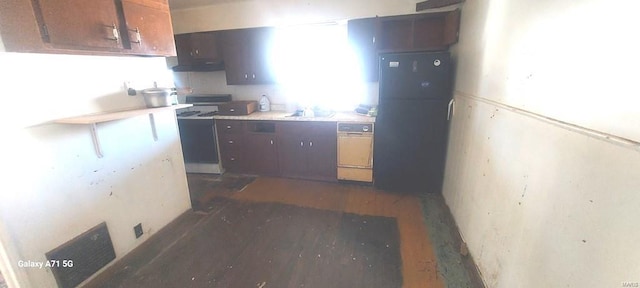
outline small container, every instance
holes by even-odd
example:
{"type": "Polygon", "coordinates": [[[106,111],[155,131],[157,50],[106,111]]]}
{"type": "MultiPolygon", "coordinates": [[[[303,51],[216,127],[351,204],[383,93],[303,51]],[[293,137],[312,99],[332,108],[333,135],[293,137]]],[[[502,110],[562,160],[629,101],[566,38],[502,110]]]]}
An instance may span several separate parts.
{"type": "Polygon", "coordinates": [[[315,116],[314,111],[314,110],[309,107],[307,107],[303,110],[302,117],[313,117],[315,116]]]}
{"type": "Polygon", "coordinates": [[[159,107],[167,107],[173,105],[173,99],[172,94],[174,91],[170,88],[149,88],[142,91],[146,106],[150,108],[159,107]]]}
{"type": "Polygon", "coordinates": [[[259,102],[259,111],[263,112],[267,112],[271,110],[270,105],[270,101],[266,95],[262,95],[262,96],[259,102]]]}

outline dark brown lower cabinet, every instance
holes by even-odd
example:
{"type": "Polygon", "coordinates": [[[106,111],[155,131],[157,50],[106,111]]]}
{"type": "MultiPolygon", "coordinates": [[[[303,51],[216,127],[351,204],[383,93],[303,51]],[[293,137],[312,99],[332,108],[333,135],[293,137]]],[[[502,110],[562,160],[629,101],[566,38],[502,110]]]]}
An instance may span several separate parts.
{"type": "Polygon", "coordinates": [[[216,120],[222,164],[227,171],[235,173],[243,173],[270,176],[280,176],[294,178],[333,181],[337,181],[337,138],[335,122],[312,122],[258,121],[225,120],[216,120]]]}
{"type": "Polygon", "coordinates": [[[216,120],[216,128],[221,161],[222,166],[229,172],[238,173],[244,173],[245,169],[244,158],[245,158],[244,137],[244,121],[216,120]]]}
{"type": "Polygon", "coordinates": [[[252,174],[274,176],[280,175],[279,174],[277,141],[275,133],[258,133],[248,132],[245,136],[245,152],[246,157],[245,161],[246,172],[252,174]]]}
{"type": "Polygon", "coordinates": [[[281,175],[286,177],[321,180],[336,181],[337,177],[337,144],[336,123],[332,122],[283,122],[278,124],[278,136],[281,142],[278,150],[281,168],[281,175]]]}
{"type": "Polygon", "coordinates": [[[307,153],[308,159],[308,173],[312,178],[322,180],[329,180],[336,181],[337,177],[337,142],[336,123],[332,122],[328,123],[313,123],[316,124],[309,136],[310,142],[310,146],[307,153]]]}
{"type": "Polygon", "coordinates": [[[278,151],[280,163],[280,171],[282,176],[296,178],[304,178],[306,171],[305,172],[307,166],[305,154],[305,140],[301,135],[291,134],[279,131],[279,136],[280,143],[278,151]]]}

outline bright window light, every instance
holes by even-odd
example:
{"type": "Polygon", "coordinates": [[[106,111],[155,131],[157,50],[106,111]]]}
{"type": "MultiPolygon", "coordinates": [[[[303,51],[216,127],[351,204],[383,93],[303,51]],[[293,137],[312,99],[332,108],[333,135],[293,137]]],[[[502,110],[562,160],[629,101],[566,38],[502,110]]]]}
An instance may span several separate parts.
{"type": "Polygon", "coordinates": [[[365,84],[362,80],[360,69],[353,49],[348,45],[346,24],[331,23],[327,24],[320,24],[284,27],[278,28],[275,33],[271,56],[271,62],[277,82],[281,85],[288,100],[297,103],[301,108],[308,107],[316,107],[335,110],[352,110],[365,100],[365,84]]]}

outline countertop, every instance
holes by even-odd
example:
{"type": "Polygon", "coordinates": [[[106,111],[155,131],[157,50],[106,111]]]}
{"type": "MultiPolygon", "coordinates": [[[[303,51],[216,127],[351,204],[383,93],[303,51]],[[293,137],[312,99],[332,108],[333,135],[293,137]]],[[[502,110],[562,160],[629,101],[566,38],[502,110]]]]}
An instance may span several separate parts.
{"type": "Polygon", "coordinates": [[[305,121],[328,122],[356,122],[371,123],[375,122],[375,117],[368,116],[359,114],[355,112],[336,112],[332,117],[288,117],[294,112],[274,111],[268,112],[255,112],[249,115],[235,116],[230,116],[218,115],[214,116],[214,119],[227,120],[258,120],[281,121],[305,121]]]}

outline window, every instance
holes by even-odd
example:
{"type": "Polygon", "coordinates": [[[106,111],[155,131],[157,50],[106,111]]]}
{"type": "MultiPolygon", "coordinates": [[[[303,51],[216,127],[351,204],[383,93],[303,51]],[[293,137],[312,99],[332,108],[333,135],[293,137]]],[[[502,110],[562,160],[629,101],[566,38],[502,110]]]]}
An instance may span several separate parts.
{"type": "Polygon", "coordinates": [[[352,110],[365,99],[365,83],[361,79],[361,75],[354,52],[348,45],[346,24],[331,23],[327,24],[320,24],[284,27],[278,28],[275,34],[271,56],[271,66],[276,77],[276,81],[281,85],[288,100],[296,103],[302,107],[316,107],[335,110],[352,110]]]}

